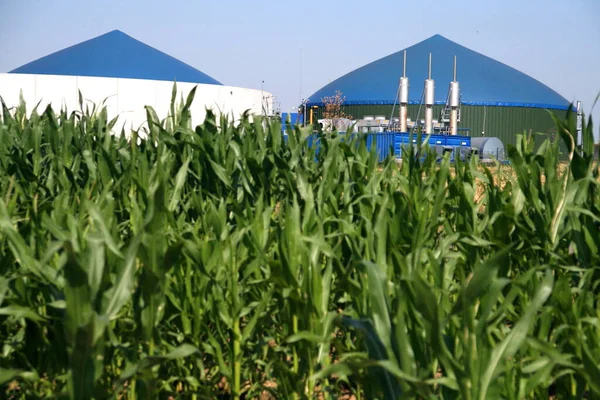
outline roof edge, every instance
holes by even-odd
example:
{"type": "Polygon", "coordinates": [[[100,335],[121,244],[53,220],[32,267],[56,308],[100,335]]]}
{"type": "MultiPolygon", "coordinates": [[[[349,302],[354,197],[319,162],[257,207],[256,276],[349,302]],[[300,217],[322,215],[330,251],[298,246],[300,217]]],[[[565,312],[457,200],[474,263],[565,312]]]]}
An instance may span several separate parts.
{"type": "MultiPolygon", "coordinates": [[[[313,92],[308,98],[313,96],[336,82],[354,73],[375,63],[420,45],[423,43],[435,38],[440,38],[453,44],[469,52],[471,52],[481,57],[486,58],[530,79],[540,85],[548,89],[564,100],[566,104],[570,103],[568,99],[556,90],[538,79],[504,62],[478,51],[474,50],[459,43],[440,34],[435,34],[431,36],[405,48],[393,52],[369,62],[342,75],[313,92]]],[[[532,105],[521,105],[527,103],[506,103],[508,106],[538,108],[549,108],[561,110],[566,110],[570,107],[567,105],[551,105],[551,107],[546,107],[546,104],[532,105]]],[[[469,104],[469,102],[462,102],[462,104],[471,105],[487,105],[502,106],[505,104],[490,102],[481,102],[481,104],[469,104]]],[[[371,102],[367,101],[360,101],[360,104],[393,104],[393,102],[382,103],[378,101],[371,102]]],[[[316,103],[307,103],[313,105],[322,104],[320,101],[316,103]]]]}
{"type": "MultiPolygon", "coordinates": [[[[214,77],[179,59],[128,34],[118,29],[113,30],[76,43],[26,63],[15,68],[7,72],[16,74],[20,73],[25,74],[30,72],[22,72],[33,64],[50,58],[58,55],[67,53],[74,48],[94,41],[103,37],[119,35],[127,38],[137,43],[138,45],[159,53],[172,61],[179,63],[204,75],[214,82],[207,84],[212,84],[221,86],[225,86],[222,82],[214,78],[214,77]]],[[[35,73],[41,75],[56,75],[54,74],[35,73]]],[[[92,75],[70,75],[73,76],[94,76],[92,75]]],[[[135,79],[144,79],[142,78],[132,78],[135,79]]],[[[105,76],[96,76],[100,78],[105,76]]]]}

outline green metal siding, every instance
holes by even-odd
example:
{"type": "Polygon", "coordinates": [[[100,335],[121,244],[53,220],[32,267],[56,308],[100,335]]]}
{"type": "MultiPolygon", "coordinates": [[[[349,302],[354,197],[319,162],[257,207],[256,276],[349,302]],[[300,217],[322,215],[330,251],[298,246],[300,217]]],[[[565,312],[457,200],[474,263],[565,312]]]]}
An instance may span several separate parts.
{"type": "MultiPolygon", "coordinates": [[[[516,135],[522,133],[541,133],[554,138],[554,124],[548,110],[537,108],[489,106],[463,106],[461,108],[461,120],[458,128],[470,128],[470,136],[481,136],[483,132],[487,136],[497,137],[506,145],[516,143],[516,135]]],[[[344,111],[355,119],[360,119],[367,115],[375,116],[384,115],[390,119],[393,105],[350,105],[343,107],[344,111]]],[[[420,106],[420,114],[418,105],[409,105],[408,114],[410,119],[416,120],[419,112],[419,119],[424,119],[424,106],[420,106]]],[[[434,119],[439,118],[443,105],[435,105],[433,111],[434,119]]],[[[323,107],[319,107],[313,117],[314,122],[322,116],[323,107]]],[[[566,117],[566,111],[560,110],[551,110],[560,118],[566,117]]],[[[394,112],[394,117],[398,116],[400,106],[396,105],[394,112]]],[[[541,143],[542,138],[537,138],[536,143],[541,143]]]]}

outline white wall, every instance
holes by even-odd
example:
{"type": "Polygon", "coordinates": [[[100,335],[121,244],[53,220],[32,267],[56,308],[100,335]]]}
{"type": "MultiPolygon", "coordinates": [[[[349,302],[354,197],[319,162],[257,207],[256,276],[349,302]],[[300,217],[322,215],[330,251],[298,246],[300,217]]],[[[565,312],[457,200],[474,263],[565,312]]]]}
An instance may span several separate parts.
{"type": "MultiPolygon", "coordinates": [[[[21,90],[25,98],[28,114],[39,101],[38,112],[42,112],[50,103],[56,112],[66,105],[68,112],[80,110],[78,96],[81,91],[84,101],[84,109],[86,104],[92,109],[92,102],[98,105],[104,100],[110,119],[119,114],[119,119],[115,129],[118,133],[124,125],[128,137],[130,133],[130,128],[137,129],[146,122],[146,112],[144,106],[149,105],[153,107],[161,119],[166,118],[169,111],[173,82],[131,79],[46,75],[14,74],[0,73],[0,95],[9,108],[17,106],[21,90]]],[[[192,121],[193,126],[201,124],[205,117],[207,108],[212,109],[216,114],[226,113],[236,119],[248,108],[251,114],[261,114],[261,94],[271,102],[272,94],[258,90],[237,87],[177,82],[177,102],[183,94],[184,101],[191,89],[197,86],[195,97],[191,107],[192,121]]],[[[272,109],[270,102],[267,109],[272,109]]]]}

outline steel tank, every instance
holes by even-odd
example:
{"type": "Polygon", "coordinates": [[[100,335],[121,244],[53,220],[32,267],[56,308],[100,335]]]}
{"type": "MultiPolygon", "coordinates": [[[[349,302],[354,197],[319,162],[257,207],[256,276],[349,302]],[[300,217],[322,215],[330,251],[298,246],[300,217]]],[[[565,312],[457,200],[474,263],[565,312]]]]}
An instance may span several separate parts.
{"type": "Polygon", "coordinates": [[[504,161],[506,157],[504,145],[501,140],[495,137],[471,137],[471,147],[476,149],[479,153],[479,157],[483,160],[490,160],[495,159],[499,161],[504,161]]]}

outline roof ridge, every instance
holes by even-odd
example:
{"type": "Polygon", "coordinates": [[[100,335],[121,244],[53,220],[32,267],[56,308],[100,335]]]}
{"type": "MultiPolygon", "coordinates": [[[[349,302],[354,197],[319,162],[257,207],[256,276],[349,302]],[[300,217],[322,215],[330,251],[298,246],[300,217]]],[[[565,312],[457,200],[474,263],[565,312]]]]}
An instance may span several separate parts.
{"type": "MultiPolygon", "coordinates": [[[[460,78],[464,102],[511,104],[554,104],[560,107],[566,106],[569,101],[553,89],[531,76],[509,65],[438,34],[434,34],[426,39],[405,48],[372,61],[343,75],[316,91],[310,96],[311,102],[319,102],[321,98],[329,96],[336,90],[342,90],[347,101],[366,102],[375,101],[379,102],[384,100],[393,102],[403,64],[403,52],[407,51],[407,74],[413,86],[427,77],[427,55],[432,52],[434,60],[433,79],[452,81],[452,57],[458,55],[460,78]]],[[[419,100],[422,88],[417,87],[410,90],[410,100],[419,100]]],[[[436,89],[436,100],[445,100],[445,89],[436,89]]]]}
{"type": "Polygon", "coordinates": [[[56,51],[13,69],[9,73],[49,74],[56,75],[115,77],[125,78],[162,80],[198,83],[205,83],[222,85],[222,83],[194,67],[117,29],[101,34],[56,51]]]}

